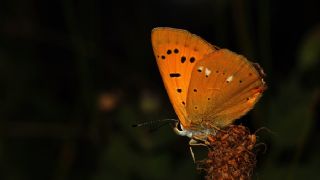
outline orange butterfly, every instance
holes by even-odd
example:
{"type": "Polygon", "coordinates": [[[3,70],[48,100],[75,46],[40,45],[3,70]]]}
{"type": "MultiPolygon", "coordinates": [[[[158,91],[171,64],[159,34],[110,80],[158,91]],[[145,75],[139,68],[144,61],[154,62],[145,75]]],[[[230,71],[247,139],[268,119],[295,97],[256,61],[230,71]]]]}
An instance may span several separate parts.
{"type": "Polygon", "coordinates": [[[198,36],[191,33],[185,30],[165,27],[161,27],[152,29],[152,45],[157,62],[163,81],[171,102],[180,121],[176,124],[175,131],[180,135],[187,136],[192,139],[201,140],[205,141],[209,134],[215,134],[215,130],[225,127],[247,113],[255,104],[259,99],[266,88],[266,85],[263,79],[264,74],[261,68],[256,64],[250,62],[243,56],[237,54],[226,49],[221,49],[207,42],[198,36]]]}

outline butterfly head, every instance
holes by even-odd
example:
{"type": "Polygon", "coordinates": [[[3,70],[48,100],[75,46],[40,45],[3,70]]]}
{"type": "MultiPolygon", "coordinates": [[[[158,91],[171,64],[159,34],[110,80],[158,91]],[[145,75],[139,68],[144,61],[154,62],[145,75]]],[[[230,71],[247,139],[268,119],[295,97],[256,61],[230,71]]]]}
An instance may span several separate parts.
{"type": "Polygon", "coordinates": [[[206,139],[206,138],[208,135],[213,133],[212,130],[207,129],[199,130],[191,130],[184,128],[182,124],[179,121],[175,123],[175,125],[174,129],[175,133],[181,136],[186,136],[190,138],[202,139],[206,139]]]}
{"type": "Polygon", "coordinates": [[[179,135],[184,136],[188,136],[186,137],[192,138],[193,133],[191,132],[193,131],[189,131],[185,129],[184,128],[180,122],[179,121],[175,123],[174,131],[179,135]]]}

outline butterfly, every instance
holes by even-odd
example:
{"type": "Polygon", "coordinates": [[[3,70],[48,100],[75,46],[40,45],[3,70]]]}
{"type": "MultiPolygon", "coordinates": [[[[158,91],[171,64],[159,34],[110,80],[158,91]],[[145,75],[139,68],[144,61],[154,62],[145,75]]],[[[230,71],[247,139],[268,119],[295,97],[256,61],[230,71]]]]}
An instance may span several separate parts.
{"type": "Polygon", "coordinates": [[[179,120],[174,129],[180,135],[187,136],[190,138],[204,141],[209,134],[214,134],[216,130],[226,127],[245,114],[253,107],[260,98],[267,86],[263,79],[264,75],[263,71],[258,64],[250,62],[243,56],[235,53],[227,49],[223,49],[216,46],[212,45],[200,37],[185,30],[166,27],[153,28],[151,35],[151,39],[154,53],[167,93],[179,120]]]}

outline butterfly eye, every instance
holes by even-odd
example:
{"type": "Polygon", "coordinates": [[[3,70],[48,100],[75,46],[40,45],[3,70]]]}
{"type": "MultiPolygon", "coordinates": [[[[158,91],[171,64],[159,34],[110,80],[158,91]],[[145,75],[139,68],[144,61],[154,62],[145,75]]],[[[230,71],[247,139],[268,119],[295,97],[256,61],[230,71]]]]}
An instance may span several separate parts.
{"type": "Polygon", "coordinates": [[[181,128],[181,123],[179,121],[176,125],[176,129],[179,131],[183,131],[182,126],[181,128]]]}

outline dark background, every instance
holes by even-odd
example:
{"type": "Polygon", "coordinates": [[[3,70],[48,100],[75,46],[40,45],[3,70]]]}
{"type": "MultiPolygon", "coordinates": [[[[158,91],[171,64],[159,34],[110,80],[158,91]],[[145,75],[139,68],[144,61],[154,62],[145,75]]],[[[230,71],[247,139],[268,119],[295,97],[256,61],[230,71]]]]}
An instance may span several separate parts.
{"type": "MultiPolygon", "coordinates": [[[[175,135],[170,126],[163,127],[152,133],[146,128],[132,128],[130,124],[167,118],[176,118],[164,88],[157,68],[150,41],[150,33],[153,27],[164,26],[187,29],[219,47],[223,47],[244,55],[250,60],[259,63],[267,74],[266,81],[269,87],[255,108],[247,115],[235,122],[248,126],[253,133],[263,126],[269,129],[258,131],[259,141],[266,143],[266,152],[259,151],[257,167],[253,175],[254,179],[315,179],[320,177],[320,112],[320,22],[319,1],[313,0],[293,1],[241,0],[164,0],[108,1],[62,0],[58,1],[24,0],[2,0],[0,6],[0,179],[19,180],[50,179],[54,180],[157,179],[200,179],[201,175],[197,173],[189,152],[187,138],[175,135]]],[[[199,148],[200,153],[206,150],[199,148]]]]}

